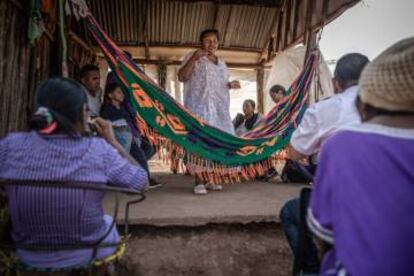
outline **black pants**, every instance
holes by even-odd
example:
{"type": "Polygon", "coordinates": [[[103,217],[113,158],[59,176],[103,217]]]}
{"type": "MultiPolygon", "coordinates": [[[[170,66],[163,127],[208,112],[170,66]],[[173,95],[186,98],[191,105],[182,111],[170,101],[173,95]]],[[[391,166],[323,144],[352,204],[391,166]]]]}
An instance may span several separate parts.
{"type": "Polygon", "coordinates": [[[296,161],[288,160],[287,161],[282,173],[282,178],[285,182],[302,183],[311,183],[316,172],[316,165],[308,165],[306,166],[296,161]]]}
{"type": "Polygon", "coordinates": [[[316,246],[313,240],[312,235],[306,227],[306,233],[304,237],[303,244],[300,244],[300,237],[299,233],[300,229],[301,217],[300,198],[295,198],[285,203],[280,213],[281,226],[295,257],[295,259],[299,258],[299,246],[302,246],[302,254],[303,262],[302,266],[303,272],[308,273],[318,273],[320,264],[318,256],[318,251],[316,246]]]}
{"type": "Polygon", "coordinates": [[[144,153],[146,158],[146,160],[150,160],[155,154],[156,152],[154,146],[150,143],[146,137],[141,137],[141,149],[144,153]]]}
{"type": "Polygon", "coordinates": [[[133,142],[131,146],[130,153],[132,157],[136,160],[147,173],[148,175],[148,181],[150,178],[150,174],[147,159],[147,157],[144,151],[134,142],[133,142]]]}

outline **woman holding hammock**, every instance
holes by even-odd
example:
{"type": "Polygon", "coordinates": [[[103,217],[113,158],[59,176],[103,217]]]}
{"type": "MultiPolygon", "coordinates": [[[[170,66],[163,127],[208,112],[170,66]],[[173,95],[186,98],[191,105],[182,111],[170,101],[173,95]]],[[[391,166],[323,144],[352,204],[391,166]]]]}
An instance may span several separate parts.
{"type": "MultiPolygon", "coordinates": [[[[230,105],[230,98],[229,89],[239,89],[240,85],[239,81],[228,82],[228,70],[225,61],[215,55],[218,48],[219,35],[217,30],[213,29],[209,29],[202,32],[200,36],[200,49],[187,55],[184,60],[178,73],[179,80],[184,83],[184,106],[190,111],[211,125],[223,131],[234,134],[234,129],[229,111],[230,105]]],[[[222,190],[222,186],[208,183],[200,183],[196,177],[196,182],[194,188],[194,193],[198,195],[203,195],[207,194],[207,189],[214,190],[222,190]]]]}

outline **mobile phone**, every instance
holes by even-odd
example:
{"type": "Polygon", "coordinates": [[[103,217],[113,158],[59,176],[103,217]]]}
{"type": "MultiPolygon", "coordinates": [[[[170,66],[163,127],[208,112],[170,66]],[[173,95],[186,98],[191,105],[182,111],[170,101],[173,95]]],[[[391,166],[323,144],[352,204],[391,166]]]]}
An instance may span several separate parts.
{"type": "Polygon", "coordinates": [[[85,129],[86,127],[86,132],[93,136],[97,136],[98,135],[97,130],[94,124],[94,119],[95,118],[89,117],[86,124],[85,129]]]}

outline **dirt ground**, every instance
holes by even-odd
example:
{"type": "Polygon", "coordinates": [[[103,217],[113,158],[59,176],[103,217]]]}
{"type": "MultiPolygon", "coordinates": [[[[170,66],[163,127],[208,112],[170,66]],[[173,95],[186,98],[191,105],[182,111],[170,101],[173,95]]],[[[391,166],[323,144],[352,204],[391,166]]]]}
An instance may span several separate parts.
{"type": "Polygon", "coordinates": [[[128,268],[128,275],[213,275],[217,276],[224,275],[290,275],[292,263],[292,255],[279,225],[275,223],[252,223],[248,224],[233,224],[229,225],[215,224],[194,227],[182,226],[168,227],[138,226],[132,229],[133,234],[128,243],[124,261],[128,268]]]}

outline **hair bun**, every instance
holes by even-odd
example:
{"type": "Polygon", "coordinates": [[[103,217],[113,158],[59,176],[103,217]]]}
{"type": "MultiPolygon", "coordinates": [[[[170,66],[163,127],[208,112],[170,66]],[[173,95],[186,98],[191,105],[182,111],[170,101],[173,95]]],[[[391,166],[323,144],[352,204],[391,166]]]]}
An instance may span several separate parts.
{"type": "Polygon", "coordinates": [[[45,107],[39,107],[36,111],[32,116],[29,122],[29,124],[32,129],[40,131],[49,127],[53,122],[53,116],[49,109],[45,107]]]}

